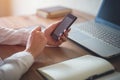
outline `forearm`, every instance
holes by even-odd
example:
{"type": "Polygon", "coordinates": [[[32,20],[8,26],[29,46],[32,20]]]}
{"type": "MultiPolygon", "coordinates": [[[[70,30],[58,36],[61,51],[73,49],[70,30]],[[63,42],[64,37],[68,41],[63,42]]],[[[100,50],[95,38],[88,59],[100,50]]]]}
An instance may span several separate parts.
{"type": "Polygon", "coordinates": [[[0,27],[0,33],[1,31],[0,38],[0,44],[14,45],[20,44],[25,45],[27,41],[28,37],[30,33],[30,32],[24,29],[16,30],[8,28],[0,27]]]}
{"type": "Polygon", "coordinates": [[[4,62],[0,67],[0,80],[19,80],[22,75],[27,71],[34,61],[33,57],[30,53],[26,52],[20,52],[18,53],[17,53],[8,58],[7,58],[2,62],[4,62]]]}

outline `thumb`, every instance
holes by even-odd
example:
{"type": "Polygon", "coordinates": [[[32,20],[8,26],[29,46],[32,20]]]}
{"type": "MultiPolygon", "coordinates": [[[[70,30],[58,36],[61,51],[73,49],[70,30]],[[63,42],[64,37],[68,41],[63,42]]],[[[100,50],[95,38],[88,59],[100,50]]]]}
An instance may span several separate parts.
{"type": "Polygon", "coordinates": [[[59,25],[61,21],[58,21],[50,25],[47,29],[50,29],[48,30],[52,31],[59,25]]]}
{"type": "Polygon", "coordinates": [[[58,21],[52,24],[52,26],[56,26],[60,24],[61,23],[61,19],[60,21],[58,21]]]}

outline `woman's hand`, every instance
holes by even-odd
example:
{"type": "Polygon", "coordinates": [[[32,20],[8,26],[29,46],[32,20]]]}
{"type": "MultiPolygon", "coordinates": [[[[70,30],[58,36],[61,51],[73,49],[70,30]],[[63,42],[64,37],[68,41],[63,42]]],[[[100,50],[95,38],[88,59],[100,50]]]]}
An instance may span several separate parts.
{"type": "Polygon", "coordinates": [[[57,27],[60,22],[58,22],[56,23],[51,25],[46,29],[44,33],[46,37],[48,42],[47,43],[48,45],[55,46],[59,46],[60,45],[67,40],[68,33],[70,30],[70,29],[65,31],[58,41],[54,40],[51,36],[51,34],[56,27],[57,27]]]}
{"type": "Polygon", "coordinates": [[[41,53],[47,43],[47,40],[45,36],[44,37],[44,33],[41,32],[41,29],[42,28],[38,27],[32,31],[28,39],[25,51],[30,52],[33,56],[35,59],[40,53],[40,51],[41,53]]]}

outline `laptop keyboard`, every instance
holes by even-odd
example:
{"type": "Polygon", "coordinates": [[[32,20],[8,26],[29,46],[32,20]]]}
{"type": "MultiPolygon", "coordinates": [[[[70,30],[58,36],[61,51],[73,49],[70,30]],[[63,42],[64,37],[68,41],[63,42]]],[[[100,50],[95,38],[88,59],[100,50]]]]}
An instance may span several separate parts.
{"type": "Polygon", "coordinates": [[[95,38],[96,38],[105,42],[116,47],[120,48],[120,31],[114,29],[109,27],[107,27],[104,25],[99,24],[94,22],[95,21],[89,21],[91,22],[82,23],[78,24],[80,25],[75,27],[77,27],[81,30],[86,33],[88,33],[95,38]]]}

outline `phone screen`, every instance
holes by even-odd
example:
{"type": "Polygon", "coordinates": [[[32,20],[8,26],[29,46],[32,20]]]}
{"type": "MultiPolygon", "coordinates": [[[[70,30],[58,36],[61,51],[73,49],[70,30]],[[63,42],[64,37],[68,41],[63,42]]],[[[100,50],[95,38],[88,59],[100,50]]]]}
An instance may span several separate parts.
{"type": "Polygon", "coordinates": [[[63,32],[67,30],[77,18],[78,17],[71,15],[73,14],[68,14],[58,26],[53,32],[51,36],[54,38],[52,39],[58,40],[59,38],[63,33],[63,32]]]}

